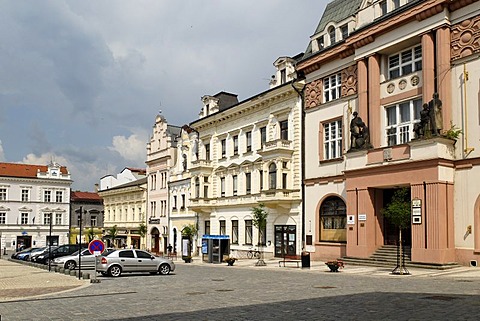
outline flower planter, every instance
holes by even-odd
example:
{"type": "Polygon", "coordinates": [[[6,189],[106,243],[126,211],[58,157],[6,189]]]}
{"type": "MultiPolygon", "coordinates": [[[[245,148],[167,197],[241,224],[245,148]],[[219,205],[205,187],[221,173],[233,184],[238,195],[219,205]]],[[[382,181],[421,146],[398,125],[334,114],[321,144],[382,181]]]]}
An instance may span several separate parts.
{"type": "Polygon", "coordinates": [[[344,266],[344,265],[343,261],[337,260],[333,261],[329,261],[325,263],[329,268],[330,270],[330,272],[338,272],[339,268],[343,268],[344,266]]]}
{"type": "Polygon", "coordinates": [[[328,265],[329,269],[330,267],[330,272],[338,272],[339,266],[337,265],[331,264],[333,265],[328,265]]]}

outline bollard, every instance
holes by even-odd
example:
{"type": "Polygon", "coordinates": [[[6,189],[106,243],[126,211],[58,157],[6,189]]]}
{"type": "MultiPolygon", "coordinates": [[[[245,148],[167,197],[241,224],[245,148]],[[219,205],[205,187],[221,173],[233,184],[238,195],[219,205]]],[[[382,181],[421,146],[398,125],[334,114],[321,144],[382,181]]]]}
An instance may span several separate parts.
{"type": "Polygon", "coordinates": [[[65,275],[70,275],[70,270],[69,269],[65,269],[64,272],[65,275]]]}

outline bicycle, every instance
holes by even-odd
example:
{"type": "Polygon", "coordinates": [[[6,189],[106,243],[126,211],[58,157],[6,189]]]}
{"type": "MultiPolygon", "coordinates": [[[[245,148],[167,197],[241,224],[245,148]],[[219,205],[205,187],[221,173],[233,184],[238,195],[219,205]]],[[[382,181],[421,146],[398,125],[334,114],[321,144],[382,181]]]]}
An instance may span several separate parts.
{"type": "Polygon", "coordinates": [[[260,257],[260,252],[257,250],[253,248],[250,248],[248,252],[247,253],[247,258],[250,259],[254,258],[259,259],[260,257]]]}

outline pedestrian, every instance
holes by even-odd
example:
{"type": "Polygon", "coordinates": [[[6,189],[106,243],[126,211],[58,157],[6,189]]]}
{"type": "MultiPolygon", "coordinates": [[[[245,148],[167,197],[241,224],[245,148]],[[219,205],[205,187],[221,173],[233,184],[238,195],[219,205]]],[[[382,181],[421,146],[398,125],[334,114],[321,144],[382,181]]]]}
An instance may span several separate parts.
{"type": "Polygon", "coordinates": [[[168,253],[169,254],[173,253],[172,252],[173,247],[172,246],[170,243],[167,247],[168,253]]]}

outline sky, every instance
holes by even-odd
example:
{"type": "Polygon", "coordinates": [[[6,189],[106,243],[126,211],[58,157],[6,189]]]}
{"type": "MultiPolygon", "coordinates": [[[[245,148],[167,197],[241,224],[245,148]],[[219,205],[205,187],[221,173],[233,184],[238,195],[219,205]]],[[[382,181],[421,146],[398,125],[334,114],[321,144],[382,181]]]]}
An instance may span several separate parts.
{"type": "Polygon", "coordinates": [[[120,0],[63,0],[0,0],[0,162],[46,165],[53,161],[67,167],[71,174],[73,190],[94,191],[95,185],[104,175],[116,175],[126,167],[145,168],[146,149],[156,117],[160,111],[170,124],[180,126],[196,120],[202,106],[201,97],[224,91],[237,94],[240,102],[268,89],[270,77],[276,72],[273,63],[280,56],[292,56],[305,51],[327,4],[328,0],[120,0]]]}

